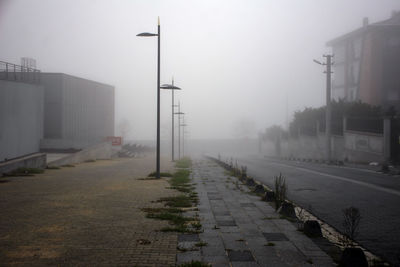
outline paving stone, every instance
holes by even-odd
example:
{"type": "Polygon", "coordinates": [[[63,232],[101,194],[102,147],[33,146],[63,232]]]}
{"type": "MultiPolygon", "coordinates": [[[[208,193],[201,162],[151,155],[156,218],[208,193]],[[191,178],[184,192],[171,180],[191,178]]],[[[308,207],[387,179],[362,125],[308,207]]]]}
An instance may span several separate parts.
{"type": "MultiPolygon", "coordinates": [[[[203,229],[203,232],[199,234],[199,235],[201,239],[206,238],[211,238],[218,237],[219,239],[219,233],[216,228],[215,230],[214,228],[212,229],[203,229]]],[[[214,226],[215,228],[215,225],[214,226]]]]}
{"type": "Polygon", "coordinates": [[[229,265],[229,259],[226,255],[222,256],[216,256],[208,255],[204,255],[202,258],[204,262],[211,264],[212,264],[213,267],[221,266],[226,267],[230,266],[229,265]]]}
{"type": "Polygon", "coordinates": [[[226,254],[225,249],[223,245],[223,244],[217,246],[213,244],[210,244],[201,248],[202,254],[204,256],[225,256],[226,254]]]}
{"type": "Polygon", "coordinates": [[[199,235],[197,234],[180,234],[182,235],[178,235],[178,242],[196,242],[200,241],[199,235]]]}
{"type": "MultiPolygon", "coordinates": [[[[305,259],[314,253],[313,246],[307,257],[299,249],[305,252],[311,241],[304,237],[306,241],[302,240],[302,235],[298,233],[293,225],[288,221],[279,219],[279,216],[269,204],[260,200],[258,196],[249,195],[244,193],[250,190],[242,185],[243,191],[235,190],[236,186],[231,183],[226,183],[226,177],[222,168],[217,165],[212,166],[206,161],[201,161],[198,166],[194,166],[201,178],[206,178],[206,184],[197,187],[200,198],[199,215],[205,232],[199,235],[200,240],[212,244],[202,248],[202,261],[213,263],[213,266],[277,266],[281,267],[294,266],[302,266],[307,263],[305,259]],[[227,254],[221,248],[231,251],[249,251],[253,261],[233,261],[229,264],[227,254]],[[269,242],[273,242],[276,246],[264,246],[269,242]],[[262,234],[277,234],[267,238],[262,234]],[[286,234],[281,236],[278,234],[286,234]]],[[[315,256],[323,262],[323,256],[316,251],[315,256]]],[[[238,181],[235,177],[231,181],[238,181]]]]}
{"type": "Polygon", "coordinates": [[[215,216],[215,220],[218,222],[223,221],[233,221],[235,220],[231,217],[233,216],[227,215],[229,216],[215,216]]]}
{"type": "Polygon", "coordinates": [[[240,251],[240,250],[237,251],[233,250],[229,250],[228,252],[228,256],[231,262],[237,261],[242,262],[244,262],[255,261],[253,256],[249,250],[240,251]]]}
{"type": "Polygon", "coordinates": [[[201,237],[201,239],[204,243],[205,242],[211,246],[224,247],[224,244],[222,238],[218,236],[213,236],[215,237],[201,237]]]}
{"type": "Polygon", "coordinates": [[[216,216],[229,216],[232,214],[228,211],[230,210],[215,210],[217,211],[213,211],[213,214],[216,216]]]}
{"type": "Polygon", "coordinates": [[[281,249],[277,251],[277,253],[281,260],[282,260],[287,264],[290,266],[310,266],[312,265],[307,262],[308,259],[303,255],[299,252],[295,252],[290,250],[287,250],[281,249]]]}
{"type": "Polygon", "coordinates": [[[177,256],[177,264],[188,263],[192,261],[200,261],[202,260],[201,253],[200,251],[189,251],[182,253],[178,253],[177,256]]]}
{"type": "Polygon", "coordinates": [[[254,203],[240,203],[240,206],[243,207],[256,207],[254,203]]]}
{"type": "Polygon", "coordinates": [[[281,233],[262,233],[263,235],[267,240],[268,241],[287,241],[289,240],[286,236],[285,234],[281,233]]]}
{"type": "Polygon", "coordinates": [[[217,220],[218,227],[219,226],[236,226],[236,222],[233,220],[217,220]]]}
{"type": "Polygon", "coordinates": [[[239,227],[235,226],[224,226],[220,227],[219,231],[222,233],[239,233],[241,231],[239,227]]]}
{"type": "Polygon", "coordinates": [[[261,236],[261,232],[255,224],[251,224],[247,223],[248,224],[244,224],[240,225],[240,227],[242,231],[245,235],[252,236],[261,236]]]}

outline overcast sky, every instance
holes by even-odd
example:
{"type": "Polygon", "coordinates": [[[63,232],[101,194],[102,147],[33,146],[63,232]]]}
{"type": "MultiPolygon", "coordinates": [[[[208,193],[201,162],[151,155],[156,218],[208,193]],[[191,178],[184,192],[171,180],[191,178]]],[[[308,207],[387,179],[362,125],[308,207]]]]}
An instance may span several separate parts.
{"type": "MultiPolygon", "coordinates": [[[[131,126],[130,139],[155,139],[156,115],[156,83],[157,45],[156,38],[138,38],[135,34],[146,31],[156,32],[158,15],[161,21],[161,83],[170,83],[173,75],[176,85],[184,89],[176,94],[176,100],[181,102],[191,138],[229,138],[255,135],[260,130],[274,124],[285,125],[287,105],[289,120],[294,111],[308,106],[321,106],[324,102],[325,83],[322,67],[312,62],[313,58],[321,59],[323,53],[329,52],[326,41],[361,26],[363,17],[368,17],[371,23],[391,17],[392,10],[400,10],[400,0],[259,0],[225,0],[177,1],[161,0],[124,1],[94,0],[90,1],[76,0],[0,0],[0,60],[19,64],[21,56],[36,58],[38,68],[45,72],[61,72],[114,85],[116,89],[116,124],[127,119],[131,126]],[[249,132],[243,131],[244,126],[249,132]]],[[[162,138],[170,138],[171,102],[171,91],[162,91],[161,96],[161,112],[162,138]]]]}

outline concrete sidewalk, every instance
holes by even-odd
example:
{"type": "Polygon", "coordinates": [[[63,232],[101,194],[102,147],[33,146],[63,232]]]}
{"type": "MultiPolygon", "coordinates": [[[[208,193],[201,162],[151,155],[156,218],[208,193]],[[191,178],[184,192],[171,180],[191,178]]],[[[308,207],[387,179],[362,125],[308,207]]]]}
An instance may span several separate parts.
{"type": "Polygon", "coordinates": [[[201,261],[212,264],[212,266],[335,266],[331,258],[302,233],[298,231],[294,225],[288,221],[280,218],[273,208],[268,203],[260,201],[260,197],[249,194],[247,187],[241,184],[237,178],[226,175],[225,170],[210,160],[200,160],[193,163],[193,177],[200,200],[198,211],[204,231],[198,235],[179,235],[178,240],[178,246],[190,250],[177,255],[177,262],[182,263],[194,260],[201,261]],[[200,246],[200,250],[195,248],[200,246]]]}

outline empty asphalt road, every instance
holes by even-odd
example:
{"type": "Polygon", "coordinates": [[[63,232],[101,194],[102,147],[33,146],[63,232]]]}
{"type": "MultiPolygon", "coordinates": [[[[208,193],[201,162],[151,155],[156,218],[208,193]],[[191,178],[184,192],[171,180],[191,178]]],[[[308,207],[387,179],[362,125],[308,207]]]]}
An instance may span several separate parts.
{"type": "Polygon", "coordinates": [[[346,167],[333,166],[315,163],[284,161],[268,158],[251,156],[238,158],[238,165],[246,165],[248,169],[248,174],[272,188],[274,181],[274,176],[281,174],[285,176],[288,186],[288,198],[304,208],[311,209],[312,213],[336,228],[342,230],[342,210],[351,206],[356,207],[360,210],[362,217],[360,225],[360,233],[357,239],[363,246],[397,266],[400,264],[400,177],[386,175],[368,170],[346,167]]]}

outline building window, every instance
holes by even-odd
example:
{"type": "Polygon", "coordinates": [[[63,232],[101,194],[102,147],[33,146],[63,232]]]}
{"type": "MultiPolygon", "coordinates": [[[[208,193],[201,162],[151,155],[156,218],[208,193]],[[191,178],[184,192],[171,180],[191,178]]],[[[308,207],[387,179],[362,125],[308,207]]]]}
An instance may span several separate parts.
{"type": "Polygon", "coordinates": [[[334,85],[337,86],[343,86],[345,82],[345,75],[344,66],[343,64],[337,65],[338,64],[334,65],[334,75],[333,73],[334,85]]]}
{"type": "Polygon", "coordinates": [[[390,101],[398,101],[399,99],[399,95],[398,91],[390,90],[389,90],[387,94],[387,100],[390,101]]]}
{"type": "Polygon", "coordinates": [[[337,63],[343,63],[345,60],[345,47],[344,45],[341,45],[333,47],[334,61],[337,63]]]}
{"type": "Polygon", "coordinates": [[[353,42],[353,49],[354,57],[355,59],[359,59],[361,57],[362,45],[362,39],[360,38],[356,38],[353,42]]]}

